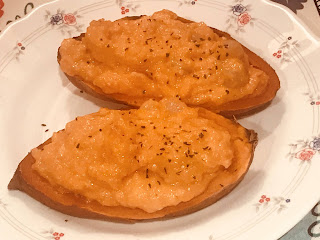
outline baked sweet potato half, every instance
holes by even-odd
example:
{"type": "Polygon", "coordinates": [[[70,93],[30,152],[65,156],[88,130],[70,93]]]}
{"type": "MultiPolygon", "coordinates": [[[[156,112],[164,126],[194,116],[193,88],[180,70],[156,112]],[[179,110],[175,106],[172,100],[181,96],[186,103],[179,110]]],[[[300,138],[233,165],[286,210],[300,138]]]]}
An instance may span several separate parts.
{"type": "Polygon", "coordinates": [[[244,177],[250,166],[257,141],[257,136],[253,131],[245,129],[237,123],[202,108],[191,108],[176,99],[164,99],[159,102],[149,100],[138,109],[124,110],[116,110],[102,109],[98,112],[77,118],[67,124],[65,129],[56,133],[47,141],[31,151],[20,163],[7,188],[20,190],[46,205],[61,212],[78,217],[103,219],[115,221],[130,221],[149,220],[169,218],[191,213],[210,205],[229,193],[244,177]]]}
{"type": "Polygon", "coordinates": [[[58,52],[58,61],[62,70],[74,85],[90,94],[102,99],[119,101],[134,106],[139,106],[148,99],[160,100],[165,97],[177,97],[190,106],[202,107],[225,116],[240,116],[266,106],[275,96],[280,86],[279,79],[276,73],[268,63],[232,38],[229,34],[207,26],[203,23],[196,23],[179,17],[166,9],[149,16],[133,17],[126,18],[113,22],[101,20],[97,21],[92,21],[86,32],[78,37],[63,40],[58,52]]]}

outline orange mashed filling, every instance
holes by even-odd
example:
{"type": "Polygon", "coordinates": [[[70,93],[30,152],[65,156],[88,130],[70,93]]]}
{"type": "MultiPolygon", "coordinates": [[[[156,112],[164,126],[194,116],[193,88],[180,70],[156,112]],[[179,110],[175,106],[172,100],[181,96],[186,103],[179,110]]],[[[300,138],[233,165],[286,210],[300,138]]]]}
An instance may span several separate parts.
{"type": "Polygon", "coordinates": [[[186,202],[203,193],[219,173],[228,169],[236,158],[245,161],[251,157],[251,146],[248,140],[245,129],[229,120],[213,113],[209,119],[200,116],[198,109],[188,107],[183,103],[177,100],[164,99],[159,102],[150,100],[143,104],[140,109],[128,110],[116,110],[102,109],[98,112],[77,118],[66,125],[65,130],[53,134],[51,143],[46,145],[41,149],[36,148],[31,151],[35,161],[32,167],[52,185],[66,192],[70,192],[84,197],[90,201],[96,201],[105,206],[122,206],[130,208],[138,208],[150,213],[160,210],[168,206],[174,206],[182,202],[186,202]]]}
{"type": "Polygon", "coordinates": [[[194,105],[209,103],[212,107],[243,98],[260,94],[266,88],[268,81],[268,76],[262,71],[251,66],[242,47],[238,42],[219,36],[203,23],[184,23],[179,20],[176,14],[167,10],[163,10],[150,16],[144,16],[135,20],[123,19],[113,22],[104,20],[92,21],[81,41],[73,39],[67,39],[63,41],[59,51],[61,56],[60,67],[67,75],[80,77],[86,83],[97,88],[108,95],[116,95],[125,96],[131,100],[137,98],[148,99],[152,98],[160,100],[164,97],[178,97],[187,104],[194,105]]]}

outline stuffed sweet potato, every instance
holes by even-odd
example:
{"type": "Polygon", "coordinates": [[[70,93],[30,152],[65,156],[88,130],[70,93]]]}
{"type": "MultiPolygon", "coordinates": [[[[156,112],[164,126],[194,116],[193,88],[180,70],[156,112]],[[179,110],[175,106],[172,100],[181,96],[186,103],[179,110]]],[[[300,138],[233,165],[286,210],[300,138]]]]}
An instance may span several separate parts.
{"type": "Polygon", "coordinates": [[[98,112],[77,118],[66,125],[65,129],[56,133],[47,141],[31,151],[20,163],[8,187],[10,189],[17,189],[23,191],[44,204],[63,213],[79,217],[105,219],[116,221],[133,221],[158,219],[179,216],[199,210],[215,202],[230,192],[243,178],[251,163],[257,141],[256,133],[245,129],[237,123],[202,108],[191,108],[176,99],[164,99],[159,102],[150,100],[143,104],[140,109],[124,110],[116,110],[102,109],[98,112]]]}
{"type": "Polygon", "coordinates": [[[85,91],[99,98],[119,101],[134,106],[140,106],[145,100],[152,99],[159,100],[165,97],[177,97],[190,106],[202,107],[226,116],[234,115],[239,116],[266,106],[275,96],[280,86],[278,76],[268,63],[236,41],[228,34],[207,26],[203,23],[195,23],[179,17],[166,9],[148,16],[124,18],[114,22],[101,20],[91,22],[86,33],[74,38],[64,40],[58,51],[58,61],[62,70],[73,84],[85,91]]]}

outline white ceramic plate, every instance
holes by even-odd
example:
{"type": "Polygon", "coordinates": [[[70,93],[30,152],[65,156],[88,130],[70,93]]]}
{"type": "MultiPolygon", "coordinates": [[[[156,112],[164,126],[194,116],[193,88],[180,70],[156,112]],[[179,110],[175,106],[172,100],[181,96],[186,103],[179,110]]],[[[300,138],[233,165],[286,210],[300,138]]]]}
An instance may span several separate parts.
{"type": "Polygon", "coordinates": [[[0,37],[0,128],[2,133],[0,139],[0,187],[0,221],[1,239],[59,239],[63,240],[78,239],[204,239],[208,240],[255,239],[277,239],[296,224],[319,200],[320,192],[316,184],[320,179],[320,161],[319,114],[320,100],[319,83],[316,79],[320,77],[319,61],[320,51],[319,41],[289,12],[278,5],[271,4],[265,1],[183,0],[152,1],[148,0],[93,0],[65,1],[60,0],[41,6],[26,18],[6,29],[0,37]],[[102,18],[113,20],[130,15],[150,14],[165,8],[175,11],[178,15],[197,21],[203,21],[210,26],[227,31],[238,40],[263,57],[275,68],[281,80],[281,89],[271,105],[263,111],[240,121],[245,127],[255,129],[259,135],[259,142],[253,164],[243,182],[230,194],[217,203],[199,212],[172,220],[129,225],[75,218],[62,214],[50,209],[18,191],[8,191],[7,186],[18,164],[29,151],[51,136],[54,131],[64,128],[64,124],[77,116],[93,112],[102,106],[118,108],[121,106],[97,100],[81,92],[68,82],[59,69],[56,59],[57,50],[63,38],[80,35],[85,30],[91,20],[102,18]]]}

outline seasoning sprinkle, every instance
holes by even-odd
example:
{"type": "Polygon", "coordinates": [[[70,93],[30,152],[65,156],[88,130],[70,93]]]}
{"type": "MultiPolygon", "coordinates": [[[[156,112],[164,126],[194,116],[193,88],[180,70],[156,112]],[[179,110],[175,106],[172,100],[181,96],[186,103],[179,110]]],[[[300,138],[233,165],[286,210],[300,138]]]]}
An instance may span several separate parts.
{"type": "Polygon", "coordinates": [[[169,57],[170,54],[168,53],[166,53],[166,57],[169,57]]]}
{"type": "Polygon", "coordinates": [[[161,185],[160,181],[157,181],[158,184],[161,185]]]}
{"type": "Polygon", "coordinates": [[[100,133],[102,130],[103,129],[99,129],[100,133]]]}
{"type": "Polygon", "coordinates": [[[200,46],[200,44],[196,44],[195,46],[199,48],[200,46]]]}
{"type": "Polygon", "coordinates": [[[199,79],[201,77],[197,76],[199,75],[193,74],[193,78],[195,78],[199,79]]]}
{"type": "Polygon", "coordinates": [[[46,129],[45,132],[48,132],[49,130],[50,129],[46,129]]]}
{"type": "Polygon", "coordinates": [[[224,187],[224,185],[222,184],[219,185],[222,187],[224,187]]]}
{"type": "Polygon", "coordinates": [[[167,175],[167,170],[164,166],[164,170],[167,175]]]}
{"type": "Polygon", "coordinates": [[[203,138],[204,136],[203,132],[202,134],[201,132],[199,135],[200,138],[203,138]]]}
{"type": "Polygon", "coordinates": [[[146,178],[149,178],[148,171],[149,171],[147,167],[146,172],[146,178]]]}
{"type": "Polygon", "coordinates": [[[226,93],[229,94],[229,90],[225,90],[226,93]]]}
{"type": "Polygon", "coordinates": [[[79,142],[76,146],[76,148],[79,148],[80,144],[79,142]]]}
{"type": "Polygon", "coordinates": [[[130,48],[125,48],[125,52],[126,51],[130,48]]]}
{"type": "Polygon", "coordinates": [[[186,142],[182,142],[186,145],[191,145],[191,143],[186,142]]]}
{"type": "Polygon", "coordinates": [[[151,188],[151,184],[150,183],[148,184],[149,188],[151,188]]]}
{"type": "Polygon", "coordinates": [[[145,94],[146,92],[146,90],[143,90],[142,93],[145,94]]]}
{"type": "Polygon", "coordinates": [[[46,126],[46,124],[41,124],[41,126],[46,126]]]}

